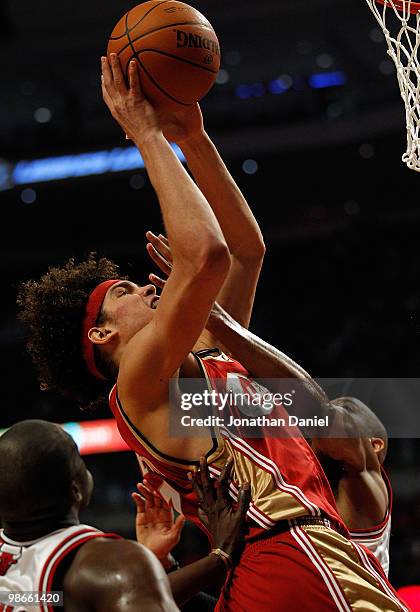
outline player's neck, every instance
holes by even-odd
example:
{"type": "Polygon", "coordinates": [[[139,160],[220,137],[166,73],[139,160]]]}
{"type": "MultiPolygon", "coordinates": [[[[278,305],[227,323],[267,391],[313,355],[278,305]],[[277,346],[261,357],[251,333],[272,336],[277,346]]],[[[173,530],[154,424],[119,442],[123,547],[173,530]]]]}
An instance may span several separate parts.
{"type": "Polygon", "coordinates": [[[3,525],[5,535],[9,538],[18,542],[22,542],[35,540],[55,531],[68,527],[79,524],[79,518],[74,512],[70,512],[59,519],[56,517],[46,517],[41,520],[31,521],[14,522],[8,523],[6,520],[3,525]]]}

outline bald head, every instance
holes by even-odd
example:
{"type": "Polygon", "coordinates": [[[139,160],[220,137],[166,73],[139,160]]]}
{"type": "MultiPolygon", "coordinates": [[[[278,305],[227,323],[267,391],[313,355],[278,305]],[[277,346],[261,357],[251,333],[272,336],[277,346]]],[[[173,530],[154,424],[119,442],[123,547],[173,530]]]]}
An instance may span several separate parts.
{"type": "Polygon", "coordinates": [[[384,461],[386,456],[388,444],[388,439],[386,430],[383,424],[373,411],[368,406],[358,399],[353,397],[340,397],[332,400],[332,404],[341,406],[349,412],[355,417],[357,417],[363,437],[366,438],[382,440],[384,444],[383,448],[377,453],[381,465],[384,461]]]}
{"type": "Polygon", "coordinates": [[[73,482],[78,483],[82,491],[87,485],[87,472],[73,439],[58,425],[39,420],[27,420],[14,425],[0,437],[0,455],[1,459],[0,482],[0,516],[3,522],[9,524],[17,524],[27,522],[35,523],[49,519],[58,520],[66,515],[75,502],[73,482]]]}

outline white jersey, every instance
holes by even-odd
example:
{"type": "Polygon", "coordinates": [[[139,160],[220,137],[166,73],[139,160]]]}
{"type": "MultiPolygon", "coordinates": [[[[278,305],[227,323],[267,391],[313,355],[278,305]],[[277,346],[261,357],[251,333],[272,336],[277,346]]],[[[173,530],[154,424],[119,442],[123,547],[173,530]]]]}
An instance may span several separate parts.
{"type": "MultiPolygon", "coordinates": [[[[119,537],[113,534],[106,534],[92,527],[82,524],[61,529],[35,540],[22,542],[14,541],[7,537],[3,530],[0,530],[0,590],[1,594],[13,592],[28,592],[47,593],[53,591],[53,582],[55,574],[60,563],[67,555],[89,540],[99,537],[119,537]]],[[[0,602],[0,612],[49,612],[53,610],[53,602],[48,600],[48,595],[45,602],[41,602],[37,607],[27,607],[23,604],[8,605],[0,602]]]]}
{"type": "Polygon", "coordinates": [[[388,576],[389,570],[389,550],[391,527],[392,495],[392,489],[388,477],[382,468],[382,476],[387,487],[389,503],[387,512],[383,521],[379,524],[370,528],[364,529],[350,530],[351,539],[357,543],[365,546],[374,554],[381,564],[386,576],[388,576]]]}

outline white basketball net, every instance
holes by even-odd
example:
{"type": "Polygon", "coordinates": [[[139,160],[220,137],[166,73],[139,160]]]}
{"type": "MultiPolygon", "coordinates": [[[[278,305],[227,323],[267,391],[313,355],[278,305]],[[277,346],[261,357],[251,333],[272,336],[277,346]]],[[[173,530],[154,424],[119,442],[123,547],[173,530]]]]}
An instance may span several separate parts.
{"type": "Polygon", "coordinates": [[[406,110],[407,142],[407,149],[402,158],[410,169],[420,172],[420,139],[419,135],[420,125],[420,64],[418,54],[420,43],[420,12],[411,13],[410,9],[419,4],[408,0],[387,0],[386,5],[379,4],[374,0],[366,0],[369,7],[383,30],[388,47],[388,53],[396,66],[398,79],[401,95],[404,101],[406,110]],[[391,34],[387,27],[393,14],[398,18],[399,25],[394,26],[395,19],[391,20],[396,31],[391,34]]]}

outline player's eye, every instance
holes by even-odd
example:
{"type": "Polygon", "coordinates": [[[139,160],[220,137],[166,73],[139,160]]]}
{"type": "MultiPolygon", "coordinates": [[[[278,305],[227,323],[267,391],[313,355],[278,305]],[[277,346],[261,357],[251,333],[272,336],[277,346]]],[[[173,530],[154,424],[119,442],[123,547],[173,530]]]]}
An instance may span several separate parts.
{"type": "Polygon", "coordinates": [[[122,295],[126,295],[128,293],[127,289],[123,287],[119,287],[117,290],[117,297],[121,297],[122,295]]]}

